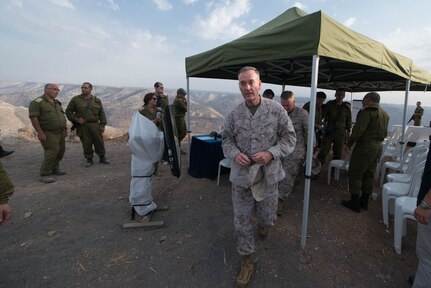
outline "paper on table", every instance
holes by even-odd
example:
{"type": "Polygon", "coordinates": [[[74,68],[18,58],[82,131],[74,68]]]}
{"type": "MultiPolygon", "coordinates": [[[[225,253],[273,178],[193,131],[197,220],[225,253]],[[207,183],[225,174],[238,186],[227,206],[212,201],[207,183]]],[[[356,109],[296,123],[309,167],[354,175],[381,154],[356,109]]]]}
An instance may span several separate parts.
{"type": "Polygon", "coordinates": [[[203,141],[208,140],[214,140],[214,137],[206,136],[199,136],[195,137],[198,138],[198,139],[203,141]]]}

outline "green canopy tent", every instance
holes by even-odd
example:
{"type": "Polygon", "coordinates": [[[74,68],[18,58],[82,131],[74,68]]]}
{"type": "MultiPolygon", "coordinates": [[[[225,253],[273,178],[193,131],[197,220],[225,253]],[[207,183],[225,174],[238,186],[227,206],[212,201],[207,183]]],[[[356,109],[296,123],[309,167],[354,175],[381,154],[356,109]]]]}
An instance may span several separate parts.
{"type": "MultiPolygon", "coordinates": [[[[403,124],[405,122],[408,94],[409,90],[422,91],[431,83],[431,74],[415,66],[411,60],[391,51],[382,44],[350,29],[332,19],[320,11],[309,14],[295,7],[286,11],[271,21],[251,32],[237,39],[208,51],[186,58],[187,89],[189,89],[189,77],[204,78],[237,79],[237,72],[246,65],[256,67],[260,72],[262,82],[274,84],[295,86],[310,87],[310,106],[308,147],[312,147],[314,126],[316,94],[317,88],[326,89],[332,89],[343,88],[349,92],[399,90],[406,91],[403,124]]],[[[307,227],[312,153],[312,149],[307,150],[306,175],[301,246],[305,247],[307,227]]]]}

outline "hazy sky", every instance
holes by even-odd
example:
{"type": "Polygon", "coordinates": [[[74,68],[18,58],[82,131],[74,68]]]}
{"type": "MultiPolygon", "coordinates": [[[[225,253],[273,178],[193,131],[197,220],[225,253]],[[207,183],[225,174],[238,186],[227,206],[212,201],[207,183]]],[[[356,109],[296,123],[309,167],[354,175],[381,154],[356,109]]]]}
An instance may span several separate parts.
{"type": "MultiPolygon", "coordinates": [[[[211,0],[56,0],[0,0],[0,81],[27,81],[40,82],[79,83],[89,81],[96,85],[151,87],[156,80],[163,82],[166,88],[186,87],[185,58],[213,48],[237,38],[269,21],[294,5],[309,13],[320,10],[344,25],[371,38],[382,42],[392,50],[411,58],[419,66],[431,72],[431,22],[429,14],[431,10],[431,1],[425,0],[361,0],[306,0],[298,2],[285,0],[211,0]]],[[[202,80],[193,78],[189,81],[193,89],[234,92],[238,91],[236,81],[214,80],[202,80]]],[[[431,93],[412,93],[409,104],[420,100],[431,107],[431,93]]],[[[404,101],[403,93],[385,93],[382,101],[400,103],[404,101]]]]}

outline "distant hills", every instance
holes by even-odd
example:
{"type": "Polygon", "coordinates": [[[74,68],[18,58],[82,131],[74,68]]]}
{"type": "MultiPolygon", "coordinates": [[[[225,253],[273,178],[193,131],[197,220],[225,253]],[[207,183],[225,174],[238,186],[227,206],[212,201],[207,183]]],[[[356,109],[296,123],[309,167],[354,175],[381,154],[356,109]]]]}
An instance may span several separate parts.
{"type": "MultiPolygon", "coordinates": [[[[224,122],[224,118],[231,109],[243,101],[242,96],[238,93],[217,92],[194,90],[189,98],[191,109],[191,130],[193,134],[204,134],[214,131],[219,131],[224,122]]],[[[30,102],[35,98],[43,94],[43,84],[30,82],[0,82],[0,128],[3,133],[13,133],[19,129],[29,130],[28,107],[30,102]]],[[[129,126],[131,117],[134,111],[143,105],[143,96],[149,92],[153,92],[153,88],[114,87],[106,86],[95,86],[92,93],[102,100],[108,119],[108,125],[117,128],[121,131],[126,132],[129,126]]],[[[71,98],[81,92],[80,85],[72,84],[60,84],[61,91],[58,98],[65,109],[71,98]]],[[[402,123],[403,105],[399,104],[389,104],[383,103],[382,106],[391,116],[390,125],[402,123]]],[[[428,126],[431,119],[431,107],[424,107],[425,111],[422,124],[428,126]]],[[[168,89],[164,91],[169,97],[171,104],[177,92],[168,89]]],[[[296,96],[297,106],[302,106],[309,98],[296,96]]],[[[407,113],[407,121],[413,113],[415,106],[409,105],[407,113]]],[[[276,96],[275,101],[280,101],[276,96]]]]}

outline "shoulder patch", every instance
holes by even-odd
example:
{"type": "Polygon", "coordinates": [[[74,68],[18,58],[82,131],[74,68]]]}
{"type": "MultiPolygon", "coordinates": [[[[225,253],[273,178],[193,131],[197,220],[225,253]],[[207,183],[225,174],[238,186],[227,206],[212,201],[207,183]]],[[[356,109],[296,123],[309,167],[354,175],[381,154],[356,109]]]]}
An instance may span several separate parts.
{"type": "Polygon", "coordinates": [[[38,103],[44,100],[41,98],[36,98],[38,99],[33,100],[38,103]]]}

